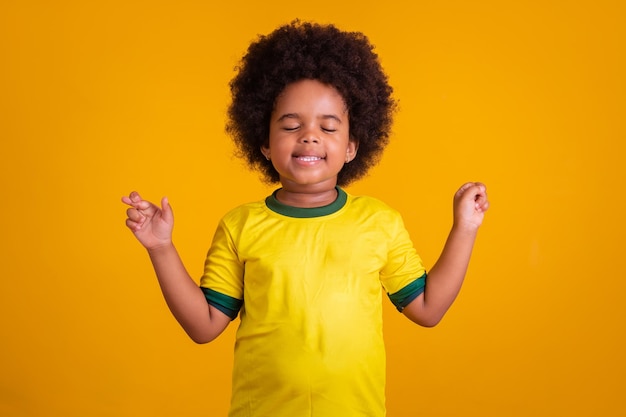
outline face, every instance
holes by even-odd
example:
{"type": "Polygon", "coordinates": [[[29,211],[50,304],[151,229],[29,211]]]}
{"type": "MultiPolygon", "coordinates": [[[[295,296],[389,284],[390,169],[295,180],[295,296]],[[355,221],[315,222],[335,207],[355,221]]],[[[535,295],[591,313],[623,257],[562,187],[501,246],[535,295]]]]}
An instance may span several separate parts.
{"type": "Polygon", "coordinates": [[[357,149],[357,142],[350,140],[348,112],[342,96],[332,87],[315,80],[301,80],[287,86],[277,99],[270,123],[270,134],[268,144],[261,149],[264,155],[269,158],[279,174],[281,183],[285,190],[308,191],[322,191],[332,189],[336,186],[338,174],[344,164],[354,159],[357,149]]]}

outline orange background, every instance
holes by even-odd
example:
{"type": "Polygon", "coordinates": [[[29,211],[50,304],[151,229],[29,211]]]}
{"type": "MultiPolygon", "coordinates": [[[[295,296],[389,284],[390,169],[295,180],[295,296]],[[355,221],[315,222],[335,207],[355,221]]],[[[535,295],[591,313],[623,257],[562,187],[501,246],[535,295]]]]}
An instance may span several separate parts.
{"type": "Polygon", "coordinates": [[[120,196],[136,188],[153,201],[167,194],[176,212],[175,242],[192,275],[199,277],[214,226],[225,211],[240,203],[260,199],[272,190],[234,158],[223,127],[232,70],[251,39],[297,17],[365,32],[376,46],[401,105],[391,143],[381,164],[348,191],[376,196],[401,211],[419,252],[429,267],[436,260],[450,226],[452,194],[463,181],[478,180],[488,184],[492,207],[481,230],[465,286],[444,321],[434,329],[418,328],[385,304],[385,328],[388,351],[388,416],[614,416],[626,413],[623,397],[626,381],[624,223],[625,204],[626,14],[621,1],[440,1],[436,2],[376,1],[261,2],[143,1],[5,1],[0,4],[0,162],[2,238],[0,292],[0,416],[48,417],[224,416],[228,407],[234,324],[214,343],[197,347],[186,337],[165,307],[145,252],[126,229],[120,196]]]}

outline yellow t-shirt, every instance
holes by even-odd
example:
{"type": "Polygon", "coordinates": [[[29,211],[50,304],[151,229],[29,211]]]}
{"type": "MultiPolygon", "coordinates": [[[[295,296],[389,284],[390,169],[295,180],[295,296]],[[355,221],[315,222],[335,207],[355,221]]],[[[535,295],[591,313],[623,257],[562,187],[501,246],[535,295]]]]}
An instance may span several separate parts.
{"type": "Polygon", "coordinates": [[[240,306],[240,324],[236,337],[230,417],[306,417],[385,416],[385,355],[382,331],[382,290],[386,291],[400,310],[421,292],[426,274],[399,214],[380,201],[369,197],[353,197],[338,188],[338,199],[329,206],[309,210],[282,205],[272,195],[265,200],[240,206],[227,214],[220,223],[209,251],[201,284],[209,302],[235,317],[240,306]]]}

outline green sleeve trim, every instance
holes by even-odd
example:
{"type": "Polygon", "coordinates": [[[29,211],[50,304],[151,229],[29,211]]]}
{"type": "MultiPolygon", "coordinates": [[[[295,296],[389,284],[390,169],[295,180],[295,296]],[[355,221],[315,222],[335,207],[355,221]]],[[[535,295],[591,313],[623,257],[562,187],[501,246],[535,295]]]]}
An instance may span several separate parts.
{"type": "Polygon", "coordinates": [[[411,302],[424,292],[426,283],[427,274],[425,272],[421,277],[413,281],[407,285],[399,291],[393,294],[388,294],[391,301],[395,306],[399,312],[402,312],[405,307],[411,302]]]}
{"type": "Polygon", "coordinates": [[[209,288],[201,287],[201,288],[207,300],[208,304],[216,308],[228,316],[232,321],[236,318],[242,305],[243,305],[243,301],[218,292],[209,288]]]}

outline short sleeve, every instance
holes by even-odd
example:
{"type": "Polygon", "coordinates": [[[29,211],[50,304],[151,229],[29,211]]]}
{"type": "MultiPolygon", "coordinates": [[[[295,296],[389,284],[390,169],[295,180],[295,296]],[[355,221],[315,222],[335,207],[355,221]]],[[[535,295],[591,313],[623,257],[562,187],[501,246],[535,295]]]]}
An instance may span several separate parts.
{"type": "Polygon", "coordinates": [[[399,312],[424,291],[426,276],[426,272],[421,259],[417,253],[402,220],[401,216],[396,213],[390,222],[389,227],[391,239],[388,247],[387,262],[381,273],[381,283],[399,312]]]}
{"type": "Polygon", "coordinates": [[[222,219],[216,230],[205,262],[204,273],[200,281],[200,285],[209,303],[226,314],[232,319],[236,317],[243,302],[243,287],[244,263],[239,259],[235,243],[226,224],[222,219]]]}

